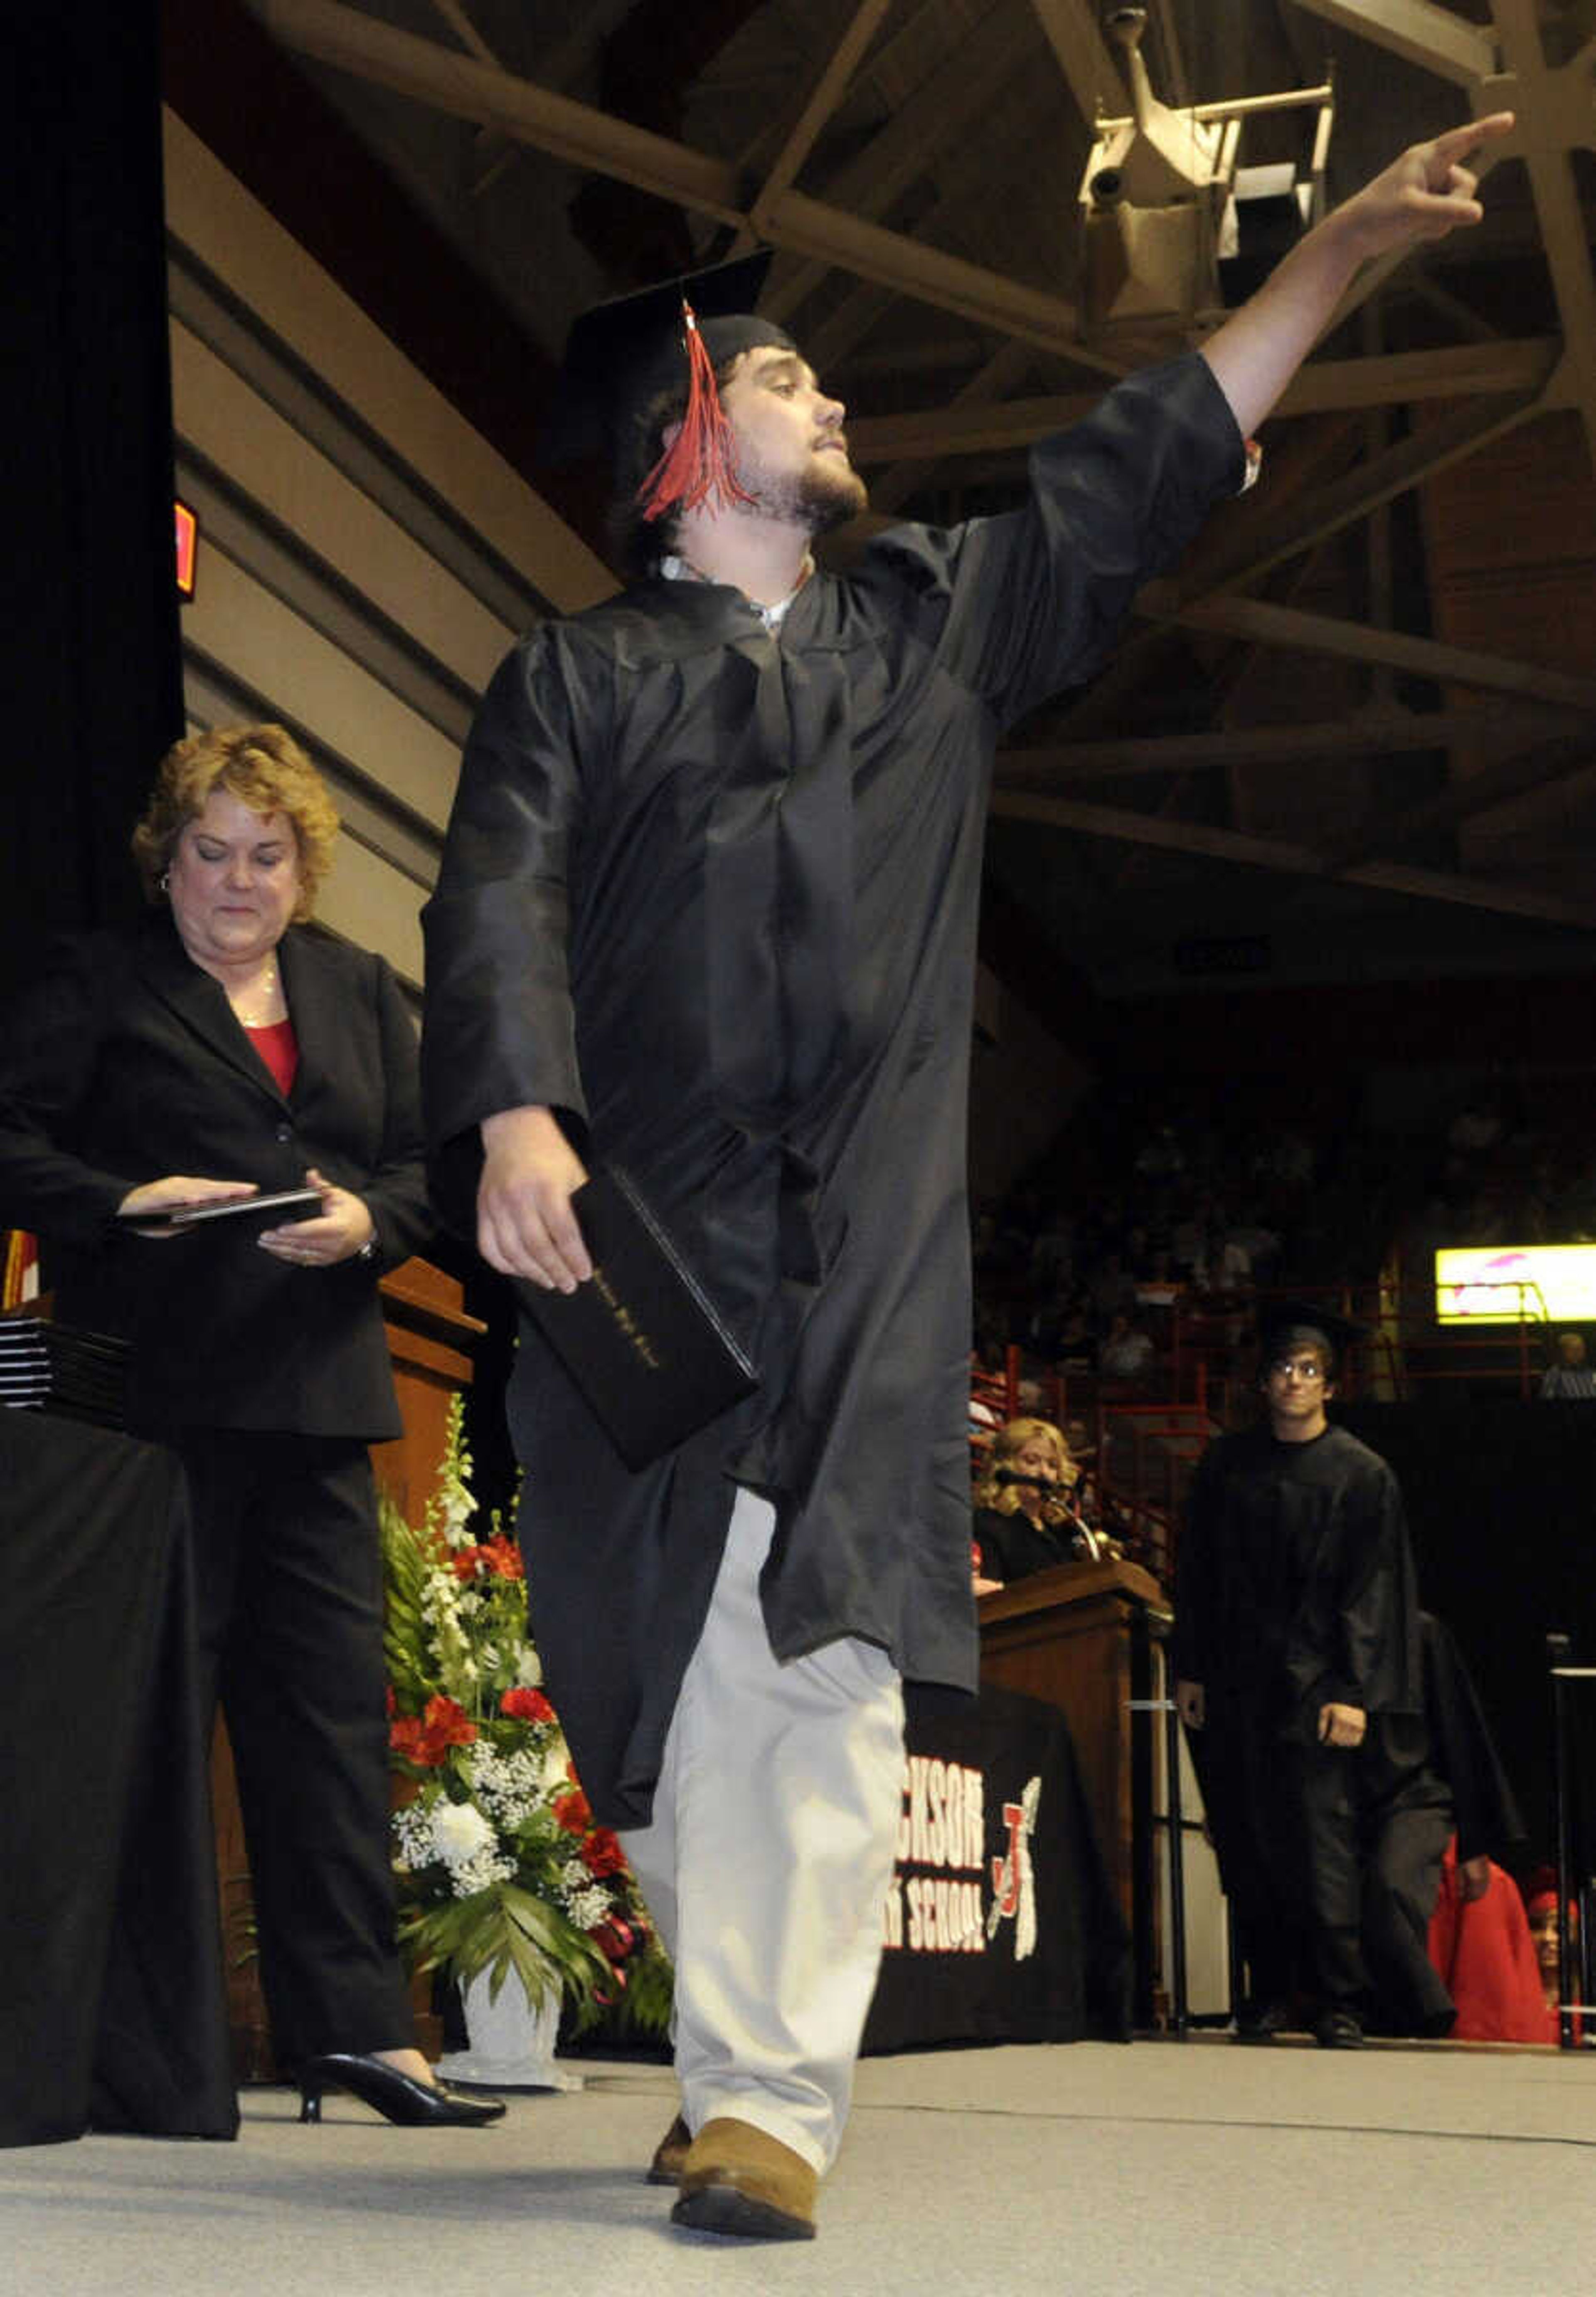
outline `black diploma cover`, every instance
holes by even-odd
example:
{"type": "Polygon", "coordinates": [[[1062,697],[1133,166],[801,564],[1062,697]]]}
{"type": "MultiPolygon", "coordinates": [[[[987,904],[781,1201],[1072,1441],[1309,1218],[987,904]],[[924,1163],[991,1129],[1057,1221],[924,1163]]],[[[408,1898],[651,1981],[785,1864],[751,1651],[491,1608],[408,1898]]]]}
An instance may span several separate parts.
{"type": "Polygon", "coordinates": [[[723,1321],[698,1280],[626,1174],[617,1167],[600,1167],[571,1198],[595,1272],[569,1295],[518,1280],[517,1297],[565,1367],[629,1470],[638,1470],[659,1458],[758,1387],[758,1371],[723,1321]]]}

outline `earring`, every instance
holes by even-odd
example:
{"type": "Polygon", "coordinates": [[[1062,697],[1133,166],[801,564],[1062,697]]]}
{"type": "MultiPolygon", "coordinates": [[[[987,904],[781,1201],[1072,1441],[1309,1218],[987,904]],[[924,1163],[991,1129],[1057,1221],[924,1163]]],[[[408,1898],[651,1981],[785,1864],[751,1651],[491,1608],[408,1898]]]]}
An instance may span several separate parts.
{"type": "Polygon", "coordinates": [[[169,894],[169,868],[162,870],[157,882],[159,891],[163,894],[169,894]]]}

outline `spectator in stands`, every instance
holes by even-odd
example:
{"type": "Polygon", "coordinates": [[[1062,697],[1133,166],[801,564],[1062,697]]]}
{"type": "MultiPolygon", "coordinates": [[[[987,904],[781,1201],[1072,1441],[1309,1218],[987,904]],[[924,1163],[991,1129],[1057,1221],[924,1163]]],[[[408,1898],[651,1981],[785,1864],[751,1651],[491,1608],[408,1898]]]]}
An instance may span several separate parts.
{"type": "Polygon", "coordinates": [[[1076,1295],[1066,1305],[1055,1346],[1056,1359],[1061,1370],[1067,1373],[1090,1372],[1094,1367],[1095,1353],[1088,1304],[1082,1295],[1076,1295]]]}
{"type": "Polygon", "coordinates": [[[1154,1363],[1156,1351],[1151,1338],[1125,1313],[1116,1313],[1098,1352],[1098,1371],[1105,1379],[1121,1381],[1138,1381],[1145,1378],[1154,1363]]]}
{"type": "Polygon", "coordinates": [[[1559,1362],[1544,1372],[1539,1392],[1541,1399],[1596,1401],[1596,1369],[1588,1364],[1585,1341],[1578,1331],[1565,1331],[1558,1337],[1559,1362]]]}
{"type": "Polygon", "coordinates": [[[1120,1251],[1113,1250],[1105,1255],[1098,1269],[1089,1286],[1090,1302],[1101,1323],[1107,1324],[1116,1316],[1133,1314],[1137,1303],[1137,1288],[1135,1277],[1126,1267],[1120,1251]]]}
{"type": "Polygon", "coordinates": [[[997,1433],[975,1492],[975,1542],[979,1553],[978,1581],[1002,1585],[1073,1560],[1082,1530],[1068,1501],[1077,1472],[1059,1428],[1046,1420],[1027,1416],[1011,1420],[997,1433]]]}

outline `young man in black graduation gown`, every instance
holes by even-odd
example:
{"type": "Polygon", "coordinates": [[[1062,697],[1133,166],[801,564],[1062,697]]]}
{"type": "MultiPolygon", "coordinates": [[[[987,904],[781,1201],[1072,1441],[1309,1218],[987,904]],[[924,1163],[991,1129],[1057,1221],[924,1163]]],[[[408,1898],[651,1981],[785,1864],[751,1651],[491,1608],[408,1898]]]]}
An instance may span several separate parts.
{"type": "Polygon", "coordinates": [[[617,496],[659,512],[643,577],[611,603],[537,630],[500,668],[473,728],[428,928],[424,1078],[438,1194],[496,1268],[544,1288],[575,1288],[591,1270],[570,1198],[596,1157],[629,1170],[761,1370],[758,1394],[652,1465],[631,1474],[530,1327],[512,1396],[534,1629],[588,1795],[624,1839],[677,1964],[677,2050],[684,2110],[654,2168],[681,2182],[678,2221],[718,2231],[800,2238],[813,2233],[816,2179],[835,2156],[874,1978],[901,1799],[900,1677],[975,1686],[966,1425],[969,1329],[964,1119],[983,811],[997,734],[1018,715],[1098,666],[1137,589],[1244,481],[1244,448],[1366,257],[1478,218],[1465,154],[1500,128],[1488,122],[1414,148],[1308,237],[1203,350],[1118,388],[1092,419],[1035,449],[1027,506],[950,531],[893,529],[843,578],[814,567],[813,535],[863,506],[836,403],[781,331],[735,308],[701,328],[720,398],[689,399],[679,312],[588,354],[588,374],[605,389],[617,496]]]}
{"type": "Polygon", "coordinates": [[[1280,1312],[1261,1332],[1264,1423],[1211,1445],[1195,1477],[1178,1559],[1175,1658],[1178,1709],[1191,1733],[1212,1832],[1251,1984],[1237,2025],[1242,2038],[1269,2038],[1285,2021],[1293,1996],[1305,1992],[1316,2004],[1318,2039],[1326,2046],[1356,2046],[1371,1989],[1363,1954],[1364,1870],[1376,1801],[1390,1789],[1385,1748],[1407,1734],[1417,1757],[1423,1753],[1418,1608],[1400,1490],[1384,1461],[1325,1415],[1345,1324],[1305,1306],[1280,1312]]]}

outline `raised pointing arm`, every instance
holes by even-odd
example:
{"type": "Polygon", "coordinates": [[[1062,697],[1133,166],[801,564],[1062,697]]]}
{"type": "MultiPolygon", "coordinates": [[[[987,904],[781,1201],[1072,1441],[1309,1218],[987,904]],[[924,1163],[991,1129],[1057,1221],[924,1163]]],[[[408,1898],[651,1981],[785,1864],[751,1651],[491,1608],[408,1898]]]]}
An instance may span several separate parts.
{"type": "Polygon", "coordinates": [[[1510,133],[1515,115],[1502,111],[1410,147],[1354,196],[1332,211],[1285,257],[1262,286],[1203,346],[1203,352],[1246,435],[1264,420],[1307,356],[1362,262],[1383,252],[1437,238],[1482,219],[1474,175],[1464,162],[1482,145],[1510,133]]]}

